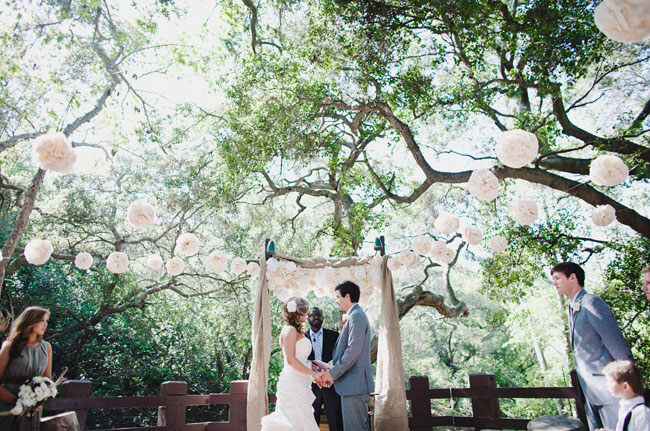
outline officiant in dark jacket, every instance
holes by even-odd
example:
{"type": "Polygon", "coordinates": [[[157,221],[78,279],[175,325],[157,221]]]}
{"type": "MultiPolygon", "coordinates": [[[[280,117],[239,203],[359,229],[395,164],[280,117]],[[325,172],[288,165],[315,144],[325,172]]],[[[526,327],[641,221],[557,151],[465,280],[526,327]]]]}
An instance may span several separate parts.
{"type": "MultiPolygon", "coordinates": [[[[322,328],[323,318],[322,310],[315,307],[309,310],[308,319],[310,325],[309,334],[309,338],[312,344],[312,351],[308,359],[311,360],[318,360],[327,364],[332,360],[333,352],[339,333],[328,329],[322,328]]],[[[321,413],[323,404],[324,404],[328,424],[331,431],[343,431],[343,426],[341,404],[340,396],[335,391],[334,386],[327,388],[320,388],[314,383],[312,386],[312,390],[316,398],[313,404],[314,413],[317,424],[320,424],[321,413]]]]}

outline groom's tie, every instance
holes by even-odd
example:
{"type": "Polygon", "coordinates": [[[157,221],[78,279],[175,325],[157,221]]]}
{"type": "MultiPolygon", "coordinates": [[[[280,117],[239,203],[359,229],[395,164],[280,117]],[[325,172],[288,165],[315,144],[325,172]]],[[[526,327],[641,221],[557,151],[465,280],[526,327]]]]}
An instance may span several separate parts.
{"type": "Polygon", "coordinates": [[[322,362],[322,347],[321,343],[317,342],[319,341],[319,337],[321,334],[320,332],[318,333],[313,333],[312,336],[313,343],[314,357],[317,360],[321,360],[322,362]]]}

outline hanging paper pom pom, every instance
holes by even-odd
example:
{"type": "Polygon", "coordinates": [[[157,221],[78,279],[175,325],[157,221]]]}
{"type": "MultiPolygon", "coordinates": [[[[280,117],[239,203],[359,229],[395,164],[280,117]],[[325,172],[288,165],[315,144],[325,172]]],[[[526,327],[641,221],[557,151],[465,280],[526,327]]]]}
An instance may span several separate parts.
{"type": "Polygon", "coordinates": [[[60,132],[44,134],[38,137],[35,141],[33,146],[34,158],[35,163],[42,169],[49,170],[65,174],[71,172],[76,162],[77,156],[75,149],[68,143],[64,134],[60,132]]]}
{"type": "Polygon", "coordinates": [[[249,262],[247,266],[247,272],[251,277],[255,277],[258,276],[261,270],[260,265],[256,262],[249,262]]]}
{"type": "Polygon", "coordinates": [[[489,240],[490,246],[494,253],[498,253],[502,252],[506,250],[508,246],[508,242],[506,238],[503,236],[498,235],[493,237],[489,240]]]}
{"type": "Polygon", "coordinates": [[[106,261],[106,265],[108,270],[113,273],[124,273],[128,267],[129,262],[127,254],[122,252],[115,251],[111,253],[108,257],[106,261]]]}
{"type": "Polygon", "coordinates": [[[535,159],[539,149],[537,137],[532,133],[519,129],[517,129],[503,132],[498,141],[496,148],[497,158],[505,165],[514,168],[521,168],[535,159]]]}
{"type": "Polygon", "coordinates": [[[402,266],[402,265],[397,258],[392,257],[388,259],[387,265],[389,269],[391,272],[395,272],[399,270],[402,266]]]}
{"type": "Polygon", "coordinates": [[[35,265],[43,265],[48,261],[50,257],[53,252],[53,246],[49,240],[32,239],[26,244],[24,251],[24,255],[28,263],[35,265]]]}
{"type": "Polygon", "coordinates": [[[594,19],[597,26],[606,36],[614,40],[625,43],[629,43],[640,42],[650,36],[650,2],[647,0],[604,0],[595,8],[594,15],[594,19]]]}
{"type": "Polygon", "coordinates": [[[212,271],[216,273],[221,273],[227,269],[227,257],[226,253],[220,250],[215,250],[208,255],[206,262],[206,266],[212,271]]]}
{"type": "Polygon", "coordinates": [[[81,252],[76,255],[75,260],[75,266],[80,269],[85,270],[89,269],[92,265],[93,263],[93,259],[91,255],[89,253],[85,252],[81,252]]]}
{"type": "Polygon", "coordinates": [[[176,239],[176,248],[179,253],[186,256],[192,256],[196,254],[199,250],[200,242],[197,236],[192,233],[183,233],[176,239]]]}
{"type": "Polygon", "coordinates": [[[445,264],[451,264],[455,258],[457,256],[456,255],[455,251],[450,248],[446,246],[442,250],[439,257],[445,264]]]}
{"type": "Polygon", "coordinates": [[[134,228],[146,228],[151,226],[155,222],[156,214],[154,207],[147,202],[141,200],[137,200],[130,204],[127,210],[127,220],[134,228]]]}
{"type": "Polygon", "coordinates": [[[459,225],[459,219],[455,216],[446,212],[442,212],[435,220],[434,225],[437,230],[443,234],[448,234],[454,232],[458,229],[459,225]]]}
{"type": "Polygon", "coordinates": [[[167,274],[172,276],[176,276],[182,273],[185,265],[182,259],[178,257],[174,257],[169,259],[165,265],[167,274]]]}
{"type": "Polygon", "coordinates": [[[482,242],[483,235],[480,229],[472,226],[467,226],[463,231],[462,237],[464,241],[471,245],[478,245],[482,242]]]}
{"type": "Polygon", "coordinates": [[[412,268],[416,266],[418,261],[418,255],[415,253],[411,251],[403,251],[398,254],[397,259],[401,265],[403,265],[409,268],[412,268]]]}
{"type": "Polygon", "coordinates": [[[154,270],[158,270],[161,269],[163,262],[162,257],[158,254],[152,254],[147,257],[147,265],[150,269],[154,270]]]}
{"type": "Polygon", "coordinates": [[[611,205],[607,204],[605,205],[600,205],[593,209],[592,214],[592,220],[595,226],[607,226],[615,220],[615,209],[611,205]]]}
{"type": "Polygon", "coordinates": [[[593,160],[590,166],[590,177],[591,181],[600,186],[614,186],[623,183],[627,178],[629,174],[629,170],[623,161],[618,157],[611,155],[602,155],[593,160]]]}
{"type": "Polygon", "coordinates": [[[411,247],[415,253],[419,255],[426,256],[430,255],[433,244],[433,240],[429,236],[425,235],[420,235],[413,240],[411,247]]]}
{"type": "Polygon", "coordinates": [[[243,273],[247,268],[247,264],[245,260],[240,257],[236,257],[232,260],[231,265],[231,270],[235,275],[239,275],[243,273]]]}
{"type": "Polygon", "coordinates": [[[497,198],[499,187],[499,182],[497,177],[490,171],[486,169],[482,169],[473,171],[468,181],[468,189],[470,193],[478,199],[484,201],[491,201],[497,198]]]}
{"type": "Polygon", "coordinates": [[[511,213],[514,220],[518,223],[524,225],[528,225],[532,223],[537,219],[538,215],[538,209],[537,205],[534,201],[521,199],[513,202],[511,209],[511,213]]]}

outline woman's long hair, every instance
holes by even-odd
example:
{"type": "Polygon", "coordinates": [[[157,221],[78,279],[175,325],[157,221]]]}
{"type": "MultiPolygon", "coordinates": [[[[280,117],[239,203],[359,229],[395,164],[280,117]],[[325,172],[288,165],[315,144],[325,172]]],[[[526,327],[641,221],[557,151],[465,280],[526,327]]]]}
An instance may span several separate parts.
{"type": "MultiPolygon", "coordinates": [[[[44,316],[50,314],[49,310],[38,306],[30,306],[23,311],[14,322],[9,335],[7,341],[11,343],[10,352],[10,358],[15,358],[20,356],[22,351],[29,341],[29,337],[33,330],[34,325],[40,322],[44,316]]],[[[38,335],[37,341],[41,342],[42,336],[38,335]]]]}
{"type": "Polygon", "coordinates": [[[309,308],[309,304],[305,299],[298,297],[292,297],[284,304],[283,309],[284,318],[288,325],[292,326],[297,329],[298,333],[303,334],[302,326],[302,322],[300,322],[300,316],[308,313],[309,308]],[[287,305],[292,301],[294,301],[296,305],[296,312],[288,312],[287,305]]]}

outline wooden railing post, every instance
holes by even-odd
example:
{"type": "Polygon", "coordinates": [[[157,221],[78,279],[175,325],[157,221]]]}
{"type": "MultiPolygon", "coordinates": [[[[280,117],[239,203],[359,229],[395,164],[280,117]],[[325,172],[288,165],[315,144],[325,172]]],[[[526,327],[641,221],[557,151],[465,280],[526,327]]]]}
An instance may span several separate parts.
{"type": "Polygon", "coordinates": [[[233,427],[228,429],[246,431],[247,425],[247,415],[246,413],[247,405],[248,380],[243,380],[241,381],[232,381],[230,384],[230,396],[231,402],[229,406],[229,421],[233,427]]]}
{"type": "Polygon", "coordinates": [[[430,423],[431,415],[431,400],[429,396],[429,381],[427,376],[413,376],[409,378],[409,389],[407,391],[407,399],[411,401],[411,411],[412,417],[409,426],[412,431],[432,431],[432,425],[425,425],[430,423]]]}
{"type": "Polygon", "coordinates": [[[576,392],[575,403],[576,401],[576,411],[579,419],[584,423],[585,429],[589,429],[588,423],[586,415],[585,404],[585,400],[584,395],[580,386],[576,370],[574,369],[570,371],[571,382],[576,392]]]}
{"type": "MultiPolygon", "coordinates": [[[[62,383],[61,395],[58,395],[62,398],[89,398],[91,393],[92,385],[91,381],[81,380],[69,380],[62,383]]],[[[84,430],[88,412],[87,410],[75,410],[80,427],[81,430],[84,430]]]]}
{"type": "MultiPolygon", "coordinates": [[[[181,426],[185,425],[186,419],[186,404],[178,405],[172,402],[167,404],[164,406],[159,406],[157,425],[160,426],[167,426],[171,427],[176,426],[181,426]]],[[[163,382],[160,387],[160,396],[183,396],[187,395],[187,383],[179,381],[169,381],[167,382],[163,382]]]]}
{"type": "MultiPolygon", "coordinates": [[[[498,418],[500,417],[499,401],[498,398],[487,396],[478,397],[474,395],[471,398],[473,414],[475,418],[479,417],[498,418]]],[[[496,378],[494,373],[477,373],[475,374],[469,374],[470,389],[473,395],[478,391],[477,390],[489,388],[489,389],[496,388],[496,378]]],[[[480,426],[476,429],[485,428],[489,428],[486,426],[480,426]]]]}

